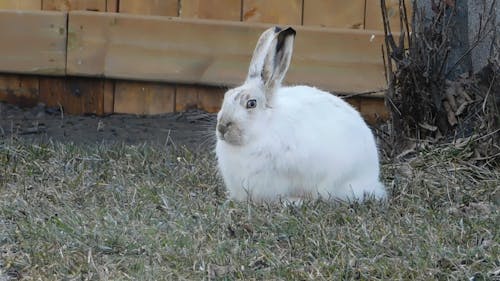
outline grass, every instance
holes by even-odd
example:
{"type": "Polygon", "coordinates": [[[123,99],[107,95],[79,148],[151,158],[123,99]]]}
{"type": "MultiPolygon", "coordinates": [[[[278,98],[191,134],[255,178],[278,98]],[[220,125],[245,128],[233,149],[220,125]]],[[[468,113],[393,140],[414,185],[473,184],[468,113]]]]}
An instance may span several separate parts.
{"type": "Polygon", "coordinates": [[[347,203],[305,202],[302,206],[260,205],[227,201],[211,153],[194,154],[186,150],[173,151],[161,146],[82,146],[54,143],[40,145],[11,141],[0,143],[0,280],[201,280],[205,279],[234,280],[500,280],[500,197],[500,171],[475,165],[466,160],[468,147],[442,146],[423,150],[408,160],[383,166],[383,176],[392,194],[388,202],[347,203]]]}

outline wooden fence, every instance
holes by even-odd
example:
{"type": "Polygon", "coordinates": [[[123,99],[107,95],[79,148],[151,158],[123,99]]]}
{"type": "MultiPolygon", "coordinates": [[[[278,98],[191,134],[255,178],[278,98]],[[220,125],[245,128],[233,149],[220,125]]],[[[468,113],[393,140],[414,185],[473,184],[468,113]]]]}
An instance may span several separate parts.
{"type": "MultiPolygon", "coordinates": [[[[141,0],[0,0],[0,100],[27,106],[42,102],[50,106],[62,106],[67,113],[100,115],[112,113],[154,114],[199,108],[212,112],[217,111],[226,88],[239,84],[244,78],[253,47],[261,31],[273,24],[291,25],[298,30],[295,51],[286,84],[308,84],[339,93],[355,93],[367,91],[384,91],[385,82],[381,47],[383,43],[383,28],[378,0],[141,0]]],[[[370,98],[359,97],[349,99],[371,122],[378,116],[385,118],[387,114],[380,94],[370,98]]],[[[391,18],[398,19],[397,0],[387,1],[391,18]]],[[[392,29],[400,30],[395,24],[392,29]]]]}

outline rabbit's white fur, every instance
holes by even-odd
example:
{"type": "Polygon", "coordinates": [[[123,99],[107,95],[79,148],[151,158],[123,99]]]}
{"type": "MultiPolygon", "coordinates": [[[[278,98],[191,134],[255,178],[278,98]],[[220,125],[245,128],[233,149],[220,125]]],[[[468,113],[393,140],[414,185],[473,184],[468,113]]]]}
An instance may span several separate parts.
{"type": "Polygon", "coordinates": [[[377,149],[373,134],[357,111],[347,103],[331,94],[309,86],[279,87],[290,62],[295,32],[291,28],[284,30],[273,28],[263,33],[256,47],[246,82],[240,87],[229,90],[225,95],[223,104],[218,116],[216,154],[219,168],[231,198],[237,200],[245,200],[249,198],[259,201],[292,200],[307,198],[316,198],[353,200],[364,199],[365,195],[371,195],[377,198],[385,198],[386,194],[384,186],[379,182],[379,166],[377,149]],[[247,102],[255,99],[255,103],[247,102]]]}

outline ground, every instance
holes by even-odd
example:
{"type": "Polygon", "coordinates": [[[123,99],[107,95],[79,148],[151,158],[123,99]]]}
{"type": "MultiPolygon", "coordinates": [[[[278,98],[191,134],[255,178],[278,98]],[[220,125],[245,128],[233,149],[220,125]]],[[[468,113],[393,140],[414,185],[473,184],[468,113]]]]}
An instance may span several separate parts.
{"type": "Polygon", "coordinates": [[[58,142],[71,142],[76,144],[115,143],[138,144],[147,143],[186,146],[192,149],[210,149],[215,141],[215,115],[199,111],[193,111],[182,113],[176,113],[153,116],[111,115],[106,117],[65,115],[55,108],[46,108],[42,104],[33,108],[23,109],[13,106],[0,103],[0,138],[9,138],[13,137],[31,141],[45,141],[52,140],[58,142]]]}
{"type": "Polygon", "coordinates": [[[451,144],[421,146],[418,150],[382,165],[382,180],[387,186],[390,195],[388,201],[345,202],[306,201],[301,206],[228,201],[217,171],[213,151],[213,116],[198,112],[151,117],[124,116],[94,117],[71,117],[39,107],[28,111],[2,105],[0,149],[0,281],[15,280],[500,280],[500,172],[487,161],[474,161],[473,144],[481,140],[465,140],[451,144]]]}

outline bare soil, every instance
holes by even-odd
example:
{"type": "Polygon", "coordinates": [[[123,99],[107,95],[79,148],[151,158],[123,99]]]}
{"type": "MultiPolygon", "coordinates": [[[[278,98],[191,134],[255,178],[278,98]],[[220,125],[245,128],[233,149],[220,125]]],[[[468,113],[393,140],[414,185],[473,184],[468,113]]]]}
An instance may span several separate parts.
{"type": "Polygon", "coordinates": [[[67,115],[55,108],[48,108],[41,104],[33,108],[21,108],[0,102],[0,139],[8,140],[14,138],[31,142],[46,142],[50,141],[80,144],[98,144],[102,143],[109,144],[121,143],[130,144],[142,144],[146,143],[153,144],[184,146],[195,149],[209,149],[215,140],[213,131],[216,119],[215,115],[200,111],[192,111],[181,113],[175,113],[151,116],[126,115],[118,114],[101,117],[97,116],[77,116],[67,115]]]}

